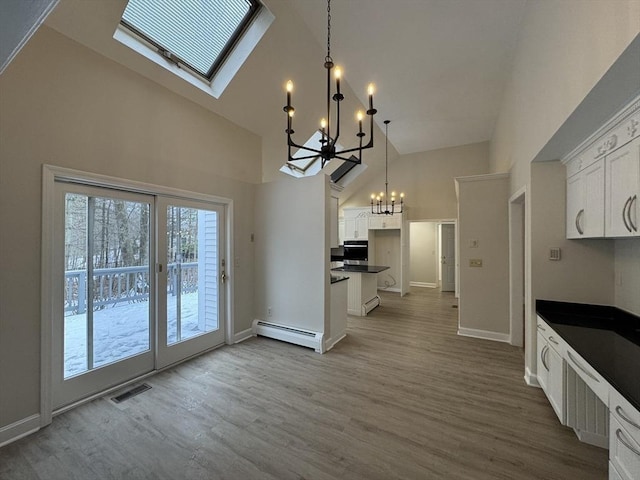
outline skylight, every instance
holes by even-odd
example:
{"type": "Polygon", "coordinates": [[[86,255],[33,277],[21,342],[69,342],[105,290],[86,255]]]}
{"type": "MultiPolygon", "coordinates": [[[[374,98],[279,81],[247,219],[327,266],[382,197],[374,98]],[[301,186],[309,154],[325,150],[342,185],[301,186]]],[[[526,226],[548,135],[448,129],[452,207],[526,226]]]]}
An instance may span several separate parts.
{"type": "Polygon", "coordinates": [[[122,25],[144,40],[156,47],[161,55],[174,64],[187,68],[196,74],[210,81],[245,30],[262,6],[258,0],[129,0],[121,21],[122,25]]]}

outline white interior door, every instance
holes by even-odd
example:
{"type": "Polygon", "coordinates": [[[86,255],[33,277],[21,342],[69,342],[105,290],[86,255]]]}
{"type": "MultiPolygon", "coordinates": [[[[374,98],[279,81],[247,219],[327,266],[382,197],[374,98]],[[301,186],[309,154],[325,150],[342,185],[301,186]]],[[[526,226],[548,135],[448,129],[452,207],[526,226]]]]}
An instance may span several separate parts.
{"type": "Polygon", "coordinates": [[[224,206],[196,201],[190,201],[159,197],[157,201],[158,301],[158,354],[156,362],[157,369],[165,367],[224,343],[225,337],[224,283],[226,278],[226,267],[224,253],[224,206]]]}
{"type": "Polygon", "coordinates": [[[153,251],[153,197],[108,189],[56,182],[54,190],[54,235],[53,243],[55,280],[53,285],[52,374],[52,405],[54,410],[153,370],[155,344],[154,277],[151,270],[153,251]]]}
{"type": "Polygon", "coordinates": [[[441,268],[442,278],[441,291],[455,291],[455,224],[441,224],[441,268]]]}

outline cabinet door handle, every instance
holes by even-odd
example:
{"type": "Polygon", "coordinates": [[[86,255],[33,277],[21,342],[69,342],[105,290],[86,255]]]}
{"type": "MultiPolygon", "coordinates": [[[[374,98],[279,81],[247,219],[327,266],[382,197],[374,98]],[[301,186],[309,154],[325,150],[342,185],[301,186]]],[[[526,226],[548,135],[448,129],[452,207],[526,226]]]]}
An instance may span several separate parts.
{"type": "Polygon", "coordinates": [[[633,222],[631,218],[631,211],[633,207],[637,200],[637,195],[634,195],[629,203],[629,205],[627,209],[627,216],[630,227],[632,228],[634,232],[638,232],[637,227],[633,222]]]}
{"type": "Polygon", "coordinates": [[[577,367],[584,373],[589,377],[598,383],[599,383],[599,379],[594,376],[578,362],[577,361],[572,355],[570,351],[567,351],[568,356],[577,367]]]}
{"type": "MultiPolygon", "coordinates": [[[[576,216],[575,223],[576,228],[579,234],[583,236],[584,232],[580,224],[581,217],[582,217],[584,213],[584,209],[581,209],[576,216]]],[[[625,223],[626,225],[626,220],[625,223]]]]}
{"type": "Polygon", "coordinates": [[[615,409],[616,413],[625,421],[631,425],[639,429],[640,429],[640,425],[636,423],[628,417],[627,416],[620,406],[618,404],[615,409]]]}
{"type": "Polygon", "coordinates": [[[629,206],[630,208],[630,203],[632,199],[632,197],[628,197],[628,198],[625,203],[622,210],[622,218],[626,229],[630,232],[632,232],[632,230],[627,221],[627,210],[629,206]]]}
{"type": "Polygon", "coordinates": [[[549,368],[545,361],[545,355],[549,347],[547,346],[549,345],[545,345],[541,351],[541,361],[543,365],[548,372],[549,368]]]}
{"type": "Polygon", "coordinates": [[[629,442],[625,437],[621,429],[617,428],[619,429],[616,429],[616,435],[619,441],[627,448],[638,456],[640,456],[640,451],[633,446],[629,442]]]}

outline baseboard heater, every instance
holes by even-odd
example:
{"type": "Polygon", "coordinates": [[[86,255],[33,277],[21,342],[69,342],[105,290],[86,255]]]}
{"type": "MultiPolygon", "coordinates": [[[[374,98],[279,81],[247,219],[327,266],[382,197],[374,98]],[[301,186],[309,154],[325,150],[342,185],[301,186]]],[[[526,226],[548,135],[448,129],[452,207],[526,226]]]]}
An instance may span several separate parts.
{"type": "Polygon", "coordinates": [[[324,353],[324,336],[322,333],[301,329],[296,327],[279,324],[256,319],[252,325],[252,332],[255,336],[259,335],[314,349],[318,353],[324,353]]]}
{"type": "Polygon", "coordinates": [[[367,302],[363,304],[362,305],[362,309],[363,315],[365,315],[375,308],[380,305],[381,301],[380,297],[377,295],[371,299],[367,302]]]}

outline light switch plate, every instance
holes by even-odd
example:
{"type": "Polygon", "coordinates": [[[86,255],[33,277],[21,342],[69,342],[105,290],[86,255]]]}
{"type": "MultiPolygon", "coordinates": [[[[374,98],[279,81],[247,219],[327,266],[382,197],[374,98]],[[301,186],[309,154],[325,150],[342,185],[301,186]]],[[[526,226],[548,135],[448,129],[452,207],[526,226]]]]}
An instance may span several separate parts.
{"type": "Polygon", "coordinates": [[[482,267],[483,263],[482,259],[470,259],[469,262],[469,266],[472,267],[482,267]]]}

